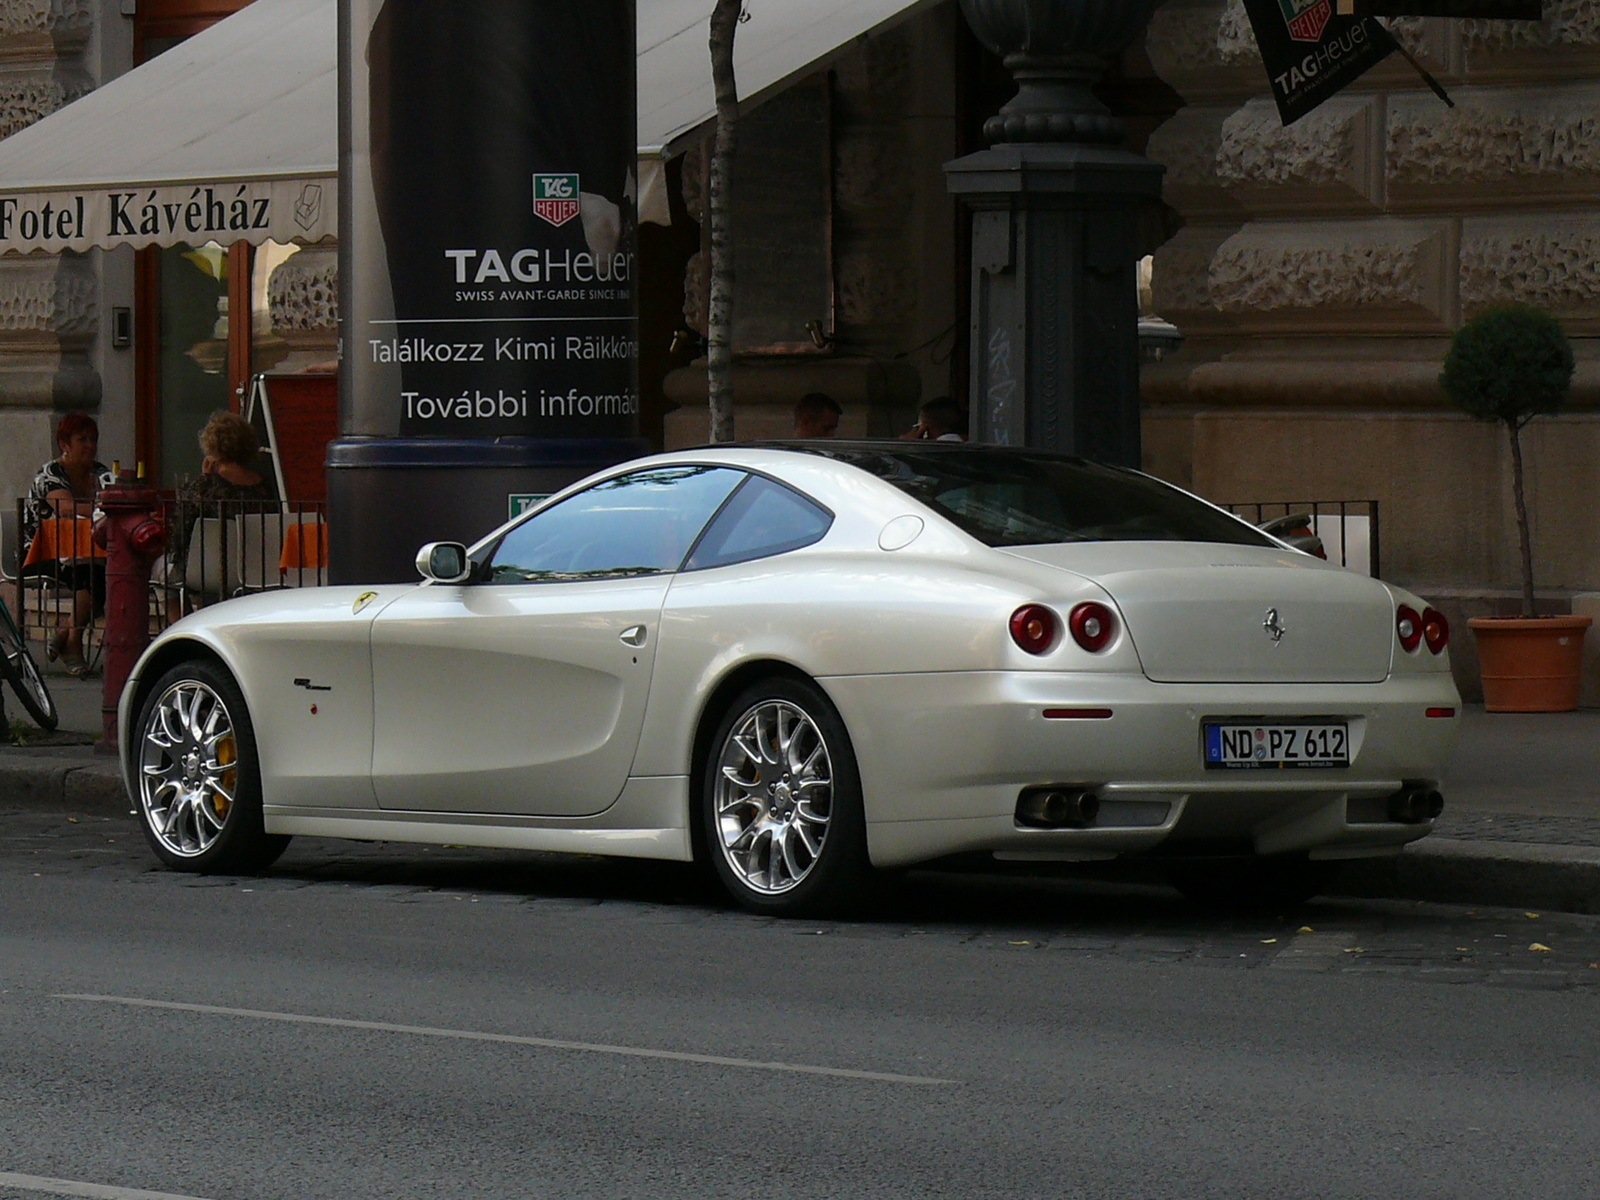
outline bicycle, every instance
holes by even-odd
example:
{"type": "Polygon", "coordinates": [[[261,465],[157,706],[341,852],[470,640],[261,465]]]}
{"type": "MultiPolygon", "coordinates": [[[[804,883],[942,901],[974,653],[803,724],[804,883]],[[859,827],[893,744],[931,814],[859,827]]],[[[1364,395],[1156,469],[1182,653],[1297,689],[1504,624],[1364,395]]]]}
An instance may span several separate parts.
{"type": "Polygon", "coordinates": [[[30,716],[41,729],[47,732],[55,731],[59,719],[54,700],[14,618],[8,606],[0,600],[0,669],[30,716]]]}

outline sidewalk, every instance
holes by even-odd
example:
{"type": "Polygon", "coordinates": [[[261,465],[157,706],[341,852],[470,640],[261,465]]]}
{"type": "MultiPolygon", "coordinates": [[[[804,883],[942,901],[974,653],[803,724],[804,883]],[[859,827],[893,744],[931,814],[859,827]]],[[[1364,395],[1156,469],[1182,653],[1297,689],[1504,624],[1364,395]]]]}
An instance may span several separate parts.
{"type": "MultiPolygon", "coordinates": [[[[1338,889],[1345,894],[1600,913],[1600,709],[1549,715],[1486,714],[1480,706],[1467,706],[1459,745],[1441,786],[1446,807],[1432,834],[1397,857],[1348,864],[1338,889]]],[[[129,811],[114,758],[94,755],[91,743],[100,731],[101,680],[80,681],[52,671],[47,678],[61,715],[61,731],[24,747],[0,746],[0,809],[19,807],[126,817],[129,811]]],[[[13,697],[6,706],[13,719],[21,710],[13,697]]]]}

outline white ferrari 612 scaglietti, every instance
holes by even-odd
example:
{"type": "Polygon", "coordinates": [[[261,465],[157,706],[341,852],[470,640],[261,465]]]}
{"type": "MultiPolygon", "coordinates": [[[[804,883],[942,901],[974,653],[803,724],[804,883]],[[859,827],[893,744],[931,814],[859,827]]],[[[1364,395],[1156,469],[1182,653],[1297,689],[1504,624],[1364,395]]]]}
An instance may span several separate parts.
{"type": "Polygon", "coordinates": [[[122,697],[123,772],[152,849],[174,869],[220,872],[262,870],[295,834],[580,852],[704,862],[742,905],[793,914],[844,904],[873,872],[963,855],[1034,863],[1157,856],[1185,890],[1287,899],[1316,890],[1320,863],[1393,852],[1429,831],[1458,723],[1444,617],[1409,593],[1298,552],[1218,508],[1144,474],[1045,453],[950,443],[799,442],[707,448],[629,462],[576,484],[472,546],[430,544],[417,557],[422,584],[280,590],[214,605],[172,626],[144,654],[122,697]]]}

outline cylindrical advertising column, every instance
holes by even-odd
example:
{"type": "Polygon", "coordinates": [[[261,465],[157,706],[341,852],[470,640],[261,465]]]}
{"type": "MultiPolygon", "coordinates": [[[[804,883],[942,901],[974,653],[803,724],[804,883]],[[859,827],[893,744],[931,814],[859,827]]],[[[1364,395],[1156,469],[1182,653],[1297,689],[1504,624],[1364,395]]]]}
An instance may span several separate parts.
{"type": "Polygon", "coordinates": [[[632,0],[479,0],[467,5],[434,0],[341,0],[340,437],[328,451],[330,574],[336,583],[413,579],[416,547],[428,540],[473,541],[536,496],[647,449],[637,436],[635,8],[632,0]]]}

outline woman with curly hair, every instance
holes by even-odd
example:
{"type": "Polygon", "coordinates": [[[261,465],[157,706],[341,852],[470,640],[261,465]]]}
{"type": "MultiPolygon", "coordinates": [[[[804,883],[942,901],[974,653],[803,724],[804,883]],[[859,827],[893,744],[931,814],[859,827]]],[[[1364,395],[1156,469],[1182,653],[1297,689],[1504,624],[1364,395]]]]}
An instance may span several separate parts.
{"type": "Polygon", "coordinates": [[[259,451],[259,441],[253,427],[238,414],[221,410],[213,415],[198,436],[203,456],[202,473],[188,481],[179,491],[176,520],[171,535],[171,562],[175,573],[180,579],[185,572],[194,523],[203,514],[220,515],[224,502],[248,501],[257,503],[226,505],[230,516],[243,511],[275,511],[278,505],[275,489],[254,467],[259,451]]]}

